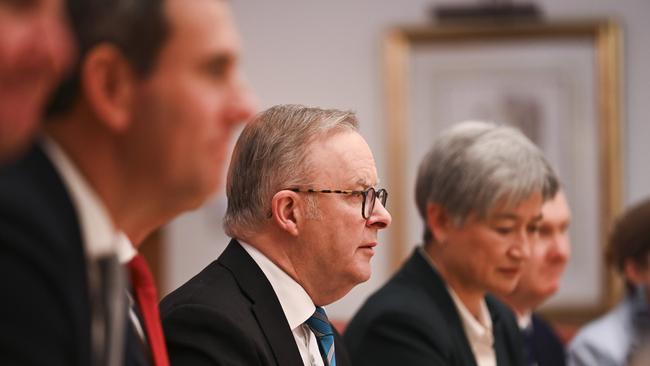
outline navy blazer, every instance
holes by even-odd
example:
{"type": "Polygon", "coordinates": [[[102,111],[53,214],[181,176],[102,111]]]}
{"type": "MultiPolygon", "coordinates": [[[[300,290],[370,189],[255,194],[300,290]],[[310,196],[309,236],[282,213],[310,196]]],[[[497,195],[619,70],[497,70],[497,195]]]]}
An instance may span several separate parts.
{"type": "MultiPolygon", "coordinates": [[[[0,168],[0,293],[5,294],[0,307],[0,365],[88,366],[94,363],[91,347],[91,309],[88,286],[88,269],[78,216],[69,194],[57,170],[39,146],[35,146],[20,160],[0,168]]],[[[127,328],[125,365],[143,366],[148,364],[148,357],[134,341],[134,330],[131,326],[127,328]]]]}
{"type": "MultiPolygon", "coordinates": [[[[476,366],[475,359],[469,342],[465,334],[461,319],[442,279],[417,249],[400,270],[379,290],[369,298],[347,327],[344,338],[353,363],[357,366],[429,366],[433,365],[476,366]]],[[[514,316],[506,307],[491,296],[486,296],[486,302],[492,319],[497,365],[502,366],[523,365],[523,346],[520,333],[514,316]]]]}
{"type": "Polygon", "coordinates": [[[88,297],[86,267],[80,229],[75,209],[60,177],[51,163],[39,148],[34,148],[25,157],[14,163],[0,168],[0,293],[5,294],[0,304],[0,365],[40,365],[85,366],[90,364],[90,311],[88,297]]]}
{"type": "MultiPolygon", "coordinates": [[[[187,366],[210,365],[256,365],[303,366],[302,360],[293,335],[278,299],[269,281],[256,263],[236,240],[232,240],[219,258],[182,286],[164,298],[160,305],[163,324],[172,365],[187,366]]],[[[349,366],[350,362],[339,334],[335,334],[335,351],[338,366],[349,366]]]]}
{"type": "MultiPolygon", "coordinates": [[[[564,347],[561,341],[555,332],[549,324],[537,315],[532,314],[532,334],[524,334],[525,345],[526,349],[526,357],[531,357],[528,360],[536,362],[536,366],[564,366],[566,363],[566,356],[564,347]]],[[[527,362],[530,365],[535,363],[527,362]]]]}

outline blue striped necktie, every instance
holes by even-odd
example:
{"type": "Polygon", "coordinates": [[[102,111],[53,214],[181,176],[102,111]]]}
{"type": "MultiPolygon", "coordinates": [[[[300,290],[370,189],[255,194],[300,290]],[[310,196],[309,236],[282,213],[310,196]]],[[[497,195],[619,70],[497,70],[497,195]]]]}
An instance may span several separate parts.
{"type": "Polygon", "coordinates": [[[306,322],[306,323],[315,335],[317,339],[318,347],[326,366],[336,366],[334,343],[334,337],[332,328],[329,322],[324,309],[321,307],[316,307],[316,311],[306,322]]]}

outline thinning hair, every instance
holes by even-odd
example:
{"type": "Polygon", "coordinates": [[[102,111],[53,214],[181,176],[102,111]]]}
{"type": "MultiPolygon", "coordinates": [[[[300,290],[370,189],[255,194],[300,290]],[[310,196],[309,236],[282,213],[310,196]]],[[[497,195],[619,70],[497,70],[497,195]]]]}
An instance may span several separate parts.
{"type": "Polygon", "coordinates": [[[259,231],[266,223],[271,207],[271,200],[275,193],[282,189],[310,184],[316,168],[309,159],[309,148],[314,141],[342,131],[358,131],[358,120],[353,112],[330,109],[323,109],[298,105],[278,105],[258,114],[243,130],[235,146],[227,177],[226,190],[228,203],[223,225],[228,236],[241,238],[259,231]]]}
{"type": "Polygon", "coordinates": [[[553,197],[560,187],[557,177],[539,149],[517,129],[478,121],[467,121],[455,125],[444,131],[434,142],[431,148],[420,164],[415,189],[415,200],[424,225],[423,239],[425,244],[435,240],[427,224],[427,203],[438,203],[453,219],[460,226],[471,212],[484,218],[496,204],[503,202],[508,207],[513,207],[534,193],[540,192],[544,200],[553,197]]]}
{"type": "Polygon", "coordinates": [[[165,0],[65,0],[73,38],[78,46],[78,58],[69,76],[62,81],[51,97],[45,116],[50,117],[65,113],[70,110],[80,94],[81,73],[81,67],[86,56],[92,49],[101,44],[110,44],[118,48],[131,65],[136,75],[143,78],[152,70],[160,50],[169,33],[169,28],[163,7],[165,0]]]}

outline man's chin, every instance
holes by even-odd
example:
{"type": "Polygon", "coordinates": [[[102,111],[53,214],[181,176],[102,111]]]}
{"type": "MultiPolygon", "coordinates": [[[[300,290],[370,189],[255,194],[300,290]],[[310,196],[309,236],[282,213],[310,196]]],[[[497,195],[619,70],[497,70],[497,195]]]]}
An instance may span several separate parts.
{"type": "Polygon", "coordinates": [[[367,265],[362,267],[357,270],[355,276],[354,275],[355,283],[358,284],[365,282],[369,280],[371,276],[371,268],[369,262],[367,265]]]}
{"type": "Polygon", "coordinates": [[[550,285],[549,286],[541,290],[541,297],[543,297],[545,299],[549,298],[557,292],[559,288],[559,283],[554,284],[550,285]]]}

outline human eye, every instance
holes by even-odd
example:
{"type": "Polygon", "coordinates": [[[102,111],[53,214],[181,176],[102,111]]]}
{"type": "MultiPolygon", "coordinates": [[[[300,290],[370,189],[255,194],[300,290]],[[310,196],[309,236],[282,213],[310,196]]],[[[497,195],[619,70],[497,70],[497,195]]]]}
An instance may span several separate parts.
{"type": "Polygon", "coordinates": [[[552,228],[547,225],[542,225],[544,226],[539,226],[538,229],[539,235],[542,237],[546,237],[551,235],[552,233],[552,228]]]}
{"type": "Polygon", "coordinates": [[[494,230],[498,233],[502,235],[507,235],[511,234],[514,230],[513,226],[498,225],[494,227],[494,230]]]}
{"type": "Polygon", "coordinates": [[[204,65],[204,69],[207,74],[212,78],[220,80],[226,78],[232,68],[233,62],[232,58],[225,56],[220,56],[212,59],[204,65]]]}
{"type": "Polygon", "coordinates": [[[526,229],[529,234],[535,234],[540,232],[540,227],[537,223],[534,223],[527,225],[526,229]]]}
{"type": "Polygon", "coordinates": [[[561,227],[560,231],[562,234],[566,234],[564,233],[568,232],[569,227],[569,223],[567,222],[568,223],[564,223],[561,227]]]}

